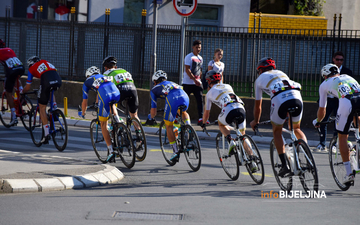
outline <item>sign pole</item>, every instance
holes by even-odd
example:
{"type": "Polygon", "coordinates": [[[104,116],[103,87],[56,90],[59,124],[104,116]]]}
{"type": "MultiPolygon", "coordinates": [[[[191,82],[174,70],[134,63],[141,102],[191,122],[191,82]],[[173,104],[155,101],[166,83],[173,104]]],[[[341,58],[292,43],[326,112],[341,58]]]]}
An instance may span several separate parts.
{"type": "Polygon", "coordinates": [[[156,72],[156,48],[157,30],[157,0],[153,0],[153,25],[152,44],[152,52],[150,64],[150,90],[152,89],[153,83],[151,79],[153,74],[156,72]]]}
{"type": "Polygon", "coordinates": [[[180,56],[179,74],[179,85],[183,84],[182,83],[183,76],[184,70],[184,57],[185,39],[185,23],[186,17],[182,17],[181,26],[181,39],[180,56]]]}

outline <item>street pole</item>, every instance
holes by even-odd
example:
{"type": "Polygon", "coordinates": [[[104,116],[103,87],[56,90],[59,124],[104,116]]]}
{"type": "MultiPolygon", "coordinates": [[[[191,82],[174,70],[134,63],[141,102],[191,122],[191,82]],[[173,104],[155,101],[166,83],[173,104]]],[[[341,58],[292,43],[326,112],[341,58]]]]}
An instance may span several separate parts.
{"type": "Polygon", "coordinates": [[[184,71],[184,56],[185,38],[185,23],[186,17],[182,17],[181,26],[181,39],[180,56],[179,74],[179,82],[180,86],[182,84],[182,80],[184,71]]]}
{"type": "Polygon", "coordinates": [[[156,72],[156,48],[157,30],[157,1],[155,0],[153,0],[153,26],[152,43],[152,52],[150,64],[150,91],[153,85],[153,84],[151,79],[153,74],[156,72]]]}

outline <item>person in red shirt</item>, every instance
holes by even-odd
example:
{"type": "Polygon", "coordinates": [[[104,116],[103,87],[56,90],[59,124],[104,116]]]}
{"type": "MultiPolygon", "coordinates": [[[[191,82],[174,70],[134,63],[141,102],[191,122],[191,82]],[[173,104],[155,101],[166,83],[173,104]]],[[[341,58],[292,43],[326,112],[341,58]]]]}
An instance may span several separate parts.
{"type": "MultiPolygon", "coordinates": [[[[40,59],[38,56],[33,56],[28,59],[27,63],[29,67],[27,81],[26,85],[23,90],[23,94],[30,90],[31,85],[33,77],[34,76],[41,79],[38,96],[38,100],[40,111],[40,117],[42,122],[45,135],[41,141],[44,144],[48,144],[50,138],[48,120],[46,114],[46,106],[49,101],[50,97],[51,89],[57,90],[61,85],[62,81],[56,69],[52,64],[45,60],[40,59]]],[[[55,100],[53,105],[56,105],[55,100]]]]}
{"type": "MultiPolygon", "coordinates": [[[[11,111],[11,120],[10,125],[14,125],[18,122],[16,117],[16,113],[15,106],[12,95],[13,89],[15,82],[19,82],[19,78],[25,71],[25,69],[21,61],[17,58],[15,53],[14,52],[11,48],[6,48],[6,46],[5,42],[1,39],[0,40],[0,61],[3,66],[4,66],[5,70],[5,81],[4,86],[6,93],[7,101],[10,107],[11,111]]],[[[21,90],[22,89],[21,82],[19,86],[21,90]]]]}

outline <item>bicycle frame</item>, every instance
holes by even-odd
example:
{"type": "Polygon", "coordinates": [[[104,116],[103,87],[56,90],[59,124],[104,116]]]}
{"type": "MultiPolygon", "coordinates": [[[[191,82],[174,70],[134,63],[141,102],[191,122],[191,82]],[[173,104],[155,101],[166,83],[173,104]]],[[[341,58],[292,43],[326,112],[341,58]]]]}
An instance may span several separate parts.
{"type": "MultiPolygon", "coordinates": [[[[19,88],[20,88],[20,81],[18,77],[15,82],[14,91],[15,89],[15,94],[17,95],[17,99],[14,99],[14,95],[12,95],[13,100],[15,109],[16,111],[16,116],[19,117],[23,116],[22,105],[20,104],[22,104],[20,100],[20,96],[21,96],[19,88]]],[[[5,80],[0,80],[3,81],[3,88],[2,99],[5,99],[7,99],[7,93],[5,89],[5,80]]],[[[4,104],[3,100],[1,104],[3,108],[4,104]]],[[[2,108],[1,111],[2,110],[6,110],[2,108]]],[[[8,103],[7,104],[8,106],[8,103]]]]}

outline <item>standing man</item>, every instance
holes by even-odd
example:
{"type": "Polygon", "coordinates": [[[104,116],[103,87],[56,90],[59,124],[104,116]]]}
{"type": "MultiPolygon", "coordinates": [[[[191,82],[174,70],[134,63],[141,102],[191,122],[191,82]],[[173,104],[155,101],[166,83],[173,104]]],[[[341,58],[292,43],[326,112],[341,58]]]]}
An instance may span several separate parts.
{"type": "Polygon", "coordinates": [[[197,103],[198,117],[198,125],[202,125],[203,109],[203,101],[202,96],[203,88],[201,80],[203,60],[203,58],[199,55],[201,51],[201,40],[194,40],[192,47],[193,51],[186,56],[184,62],[185,66],[185,70],[183,76],[183,89],[189,97],[192,92],[195,97],[197,103]]]}
{"type": "Polygon", "coordinates": [[[254,119],[250,124],[254,131],[255,127],[259,122],[262,110],[262,93],[265,92],[271,99],[270,119],[272,124],[274,143],[281,161],[281,168],[278,173],[278,176],[282,177],[290,172],[290,170],[286,163],[285,148],[282,136],[282,128],[287,116],[287,108],[296,108],[292,115],[293,117],[293,126],[296,137],[307,142],[305,134],[301,131],[300,126],[303,110],[303,104],[302,97],[300,92],[301,86],[300,84],[292,80],[283,72],[276,69],[275,61],[271,58],[264,57],[260,60],[257,66],[257,72],[259,75],[255,82],[255,96],[254,119]]]}
{"type": "Polygon", "coordinates": [[[337,66],[333,64],[326,64],[321,71],[321,76],[325,79],[319,88],[319,107],[317,113],[316,123],[314,123],[315,127],[318,127],[318,122],[322,122],[326,112],[327,102],[327,95],[329,94],[339,99],[339,105],[336,118],[336,130],[339,136],[339,147],[344,167],[346,171],[346,175],[343,180],[344,184],[354,181],[354,174],[353,174],[350,162],[350,153],[347,142],[349,134],[350,125],[353,120],[353,117],[356,111],[360,109],[360,86],[356,80],[346,74],[340,75],[340,72],[337,66]]]}
{"type": "Polygon", "coordinates": [[[10,126],[14,125],[18,123],[16,115],[16,111],[14,101],[12,96],[13,88],[15,84],[15,82],[19,82],[19,88],[21,93],[22,91],[22,87],[20,82],[18,78],[25,72],[25,69],[22,63],[17,57],[14,51],[10,48],[6,48],[6,46],[5,42],[1,39],[0,40],[0,63],[4,66],[5,72],[5,82],[4,86],[5,88],[7,101],[11,110],[11,119],[10,126]]]}
{"type": "MultiPolygon", "coordinates": [[[[330,94],[328,94],[327,97],[327,102],[326,113],[324,118],[322,121],[327,123],[331,115],[336,115],[338,108],[339,102],[338,98],[337,98],[330,94]]],[[[332,59],[334,64],[339,68],[340,72],[340,74],[346,74],[350,76],[352,76],[352,72],[349,68],[345,67],[342,65],[344,61],[344,56],[343,52],[339,51],[335,52],[332,59]]],[[[326,152],[328,151],[326,145],[327,128],[327,124],[326,123],[320,125],[320,142],[314,151],[327,153],[326,152]]],[[[338,135],[336,131],[334,131],[334,135],[338,135]]]]}

